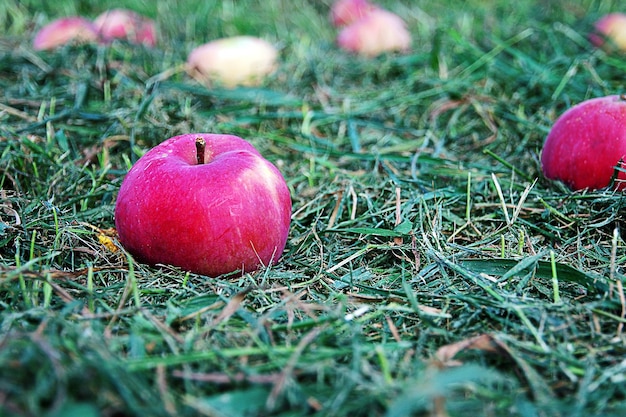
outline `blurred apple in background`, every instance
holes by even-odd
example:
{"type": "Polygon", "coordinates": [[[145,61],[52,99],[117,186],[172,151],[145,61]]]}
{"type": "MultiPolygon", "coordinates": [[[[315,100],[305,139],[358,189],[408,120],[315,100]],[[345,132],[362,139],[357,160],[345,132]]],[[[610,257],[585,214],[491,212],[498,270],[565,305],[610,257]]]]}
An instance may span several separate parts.
{"type": "MultiPolygon", "coordinates": [[[[616,171],[615,167],[622,164],[626,158],[626,97],[614,95],[585,100],[567,110],[556,120],[547,137],[541,155],[542,170],[546,178],[561,181],[573,190],[598,189],[609,186],[616,171]]],[[[626,172],[618,171],[617,180],[613,188],[626,191],[626,172]]]]}
{"type": "Polygon", "coordinates": [[[230,135],[193,133],[173,137],[152,148],[135,163],[124,179],[118,194],[115,209],[115,223],[121,245],[140,261],[152,264],[170,264],[195,273],[213,276],[239,271],[250,272],[263,265],[269,265],[278,261],[286,244],[291,220],[291,200],[289,188],[279,170],[244,139],[230,135]]]}
{"type": "Polygon", "coordinates": [[[157,41],[156,25],[154,21],[133,11],[124,9],[112,9],[102,13],[94,20],[94,24],[99,35],[103,42],[110,42],[116,39],[121,39],[136,44],[143,44],[151,47],[156,45],[157,41]]]}
{"type": "Polygon", "coordinates": [[[336,27],[348,25],[360,19],[365,16],[371,11],[378,7],[366,0],[337,0],[331,7],[330,16],[332,24],[336,27]]]}
{"type": "Polygon", "coordinates": [[[190,52],[187,59],[187,70],[192,77],[205,84],[217,84],[228,88],[232,88],[239,85],[251,86],[260,84],[269,74],[275,71],[277,64],[278,51],[272,44],[262,39],[250,36],[238,36],[219,39],[197,47],[190,52]]]}
{"type": "Polygon", "coordinates": [[[37,32],[33,41],[33,47],[37,50],[49,50],[73,42],[77,43],[96,42],[98,38],[97,30],[92,22],[84,18],[76,16],[71,16],[57,19],[44,26],[37,32]]]}
{"type": "Polygon", "coordinates": [[[612,13],[604,16],[597,21],[594,26],[594,32],[589,37],[591,42],[598,47],[603,47],[608,50],[617,49],[626,52],[626,14],[622,13],[612,13]]]}
{"type": "Polygon", "coordinates": [[[337,42],[340,48],[352,52],[368,57],[373,57],[386,52],[397,51],[404,51],[408,50],[411,44],[411,37],[402,18],[391,12],[381,9],[375,9],[366,14],[365,16],[343,28],[338,35],[337,42]]]}

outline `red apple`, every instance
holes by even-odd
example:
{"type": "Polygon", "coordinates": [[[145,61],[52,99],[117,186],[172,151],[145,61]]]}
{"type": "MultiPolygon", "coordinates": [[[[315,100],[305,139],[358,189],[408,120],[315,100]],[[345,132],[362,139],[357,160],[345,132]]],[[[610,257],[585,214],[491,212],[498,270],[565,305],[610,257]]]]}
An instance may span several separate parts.
{"type": "Polygon", "coordinates": [[[124,9],[112,9],[102,13],[94,20],[94,24],[103,42],[107,43],[117,39],[122,39],[134,44],[143,44],[147,46],[155,46],[157,39],[155,22],[152,20],[133,11],[124,9]]]}
{"type": "Polygon", "coordinates": [[[37,50],[48,50],[73,42],[81,43],[88,42],[94,42],[98,39],[97,31],[93,24],[89,20],[76,16],[58,18],[44,26],[37,32],[33,41],[33,47],[37,50]]]}
{"type": "Polygon", "coordinates": [[[290,192],[282,175],[274,165],[262,157],[250,143],[236,136],[204,133],[193,133],[173,137],[151,149],[136,162],[125,177],[118,194],[115,209],[115,223],[121,245],[140,261],[151,264],[170,264],[192,272],[209,276],[216,276],[236,271],[250,272],[263,265],[270,265],[279,259],[285,246],[290,226],[291,206],[290,192]]]}
{"type": "Polygon", "coordinates": [[[351,24],[365,16],[371,11],[377,8],[375,5],[366,0],[338,0],[331,6],[330,15],[331,22],[335,27],[339,27],[351,24]]]}
{"type": "Polygon", "coordinates": [[[380,9],[376,9],[371,11],[365,16],[342,29],[338,36],[337,41],[338,45],[345,50],[369,57],[373,57],[386,52],[395,51],[406,51],[410,47],[411,41],[411,36],[406,28],[405,23],[399,16],[391,12],[380,9]]]}
{"type": "Polygon", "coordinates": [[[597,21],[594,26],[595,32],[589,36],[591,42],[598,47],[604,47],[608,49],[616,48],[622,51],[626,51],[626,14],[622,13],[612,13],[604,16],[597,21]]]}
{"type": "Polygon", "coordinates": [[[193,78],[197,78],[200,82],[209,84],[216,83],[228,88],[232,88],[238,85],[245,85],[250,86],[260,84],[264,78],[272,73],[276,68],[277,50],[272,44],[262,39],[250,36],[238,36],[219,39],[197,47],[190,52],[187,61],[187,69],[193,78]]]}
{"type": "MultiPolygon", "coordinates": [[[[561,181],[574,190],[603,188],[609,186],[614,175],[615,168],[626,156],[626,99],[622,96],[614,95],[587,100],[574,106],[561,115],[556,121],[548,134],[542,151],[541,160],[543,173],[547,178],[561,181]]],[[[614,187],[619,190],[626,189],[626,182],[618,181],[614,187]]],[[[619,171],[617,180],[626,180],[626,173],[619,171]]]]}

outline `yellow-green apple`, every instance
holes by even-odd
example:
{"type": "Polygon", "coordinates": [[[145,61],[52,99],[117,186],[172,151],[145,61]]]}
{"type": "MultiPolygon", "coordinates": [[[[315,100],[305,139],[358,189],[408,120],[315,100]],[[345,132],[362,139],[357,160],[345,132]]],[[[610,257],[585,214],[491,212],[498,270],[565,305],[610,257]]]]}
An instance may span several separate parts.
{"type": "Polygon", "coordinates": [[[378,7],[366,0],[338,0],[331,6],[330,17],[332,24],[337,27],[348,25],[360,19],[366,15],[371,11],[378,7]]]}
{"type": "Polygon", "coordinates": [[[92,22],[84,18],[77,16],[70,16],[57,19],[43,26],[36,34],[33,41],[33,48],[37,50],[49,50],[73,42],[79,43],[94,42],[98,39],[97,31],[92,22]]]}
{"type": "Polygon", "coordinates": [[[594,32],[589,35],[590,40],[596,47],[603,47],[608,50],[617,49],[626,52],[626,14],[617,12],[605,15],[598,20],[594,26],[594,32]]]}
{"type": "Polygon", "coordinates": [[[108,10],[96,17],[94,24],[103,42],[108,43],[116,39],[122,39],[134,44],[143,44],[147,46],[155,46],[157,41],[156,25],[154,21],[131,10],[117,8],[108,10]]]}
{"type": "Polygon", "coordinates": [[[230,88],[240,85],[252,86],[260,84],[264,78],[274,72],[277,66],[276,62],[278,54],[277,49],[270,43],[262,39],[251,36],[237,36],[233,37],[218,39],[194,48],[189,54],[187,60],[187,70],[191,76],[206,84],[215,83],[230,88]]]}
{"type": "Polygon", "coordinates": [[[386,52],[395,51],[406,51],[410,47],[411,41],[411,36],[407,29],[404,21],[397,15],[391,12],[381,9],[374,9],[358,20],[343,28],[338,35],[337,42],[342,49],[368,57],[373,57],[386,52]]]}
{"type": "MultiPolygon", "coordinates": [[[[622,165],[622,161],[626,156],[626,100],[623,96],[612,95],[586,100],[572,107],[563,113],[553,125],[545,141],[541,157],[542,170],[546,178],[561,181],[573,190],[605,188],[610,185],[616,171],[615,166],[622,165]]],[[[626,173],[618,169],[614,188],[620,190],[626,189],[626,173]]]]}
{"type": "Polygon", "coordinates": [[[202,133],[193,133],[173,137],[152,148],[135,163],[124,178],[117,197],[115,209],[115,223],[121,245],[139,261],[151,264],[170,264],[198,274],[213,276],[239,271],[250,272],[262,266],[275,263],[281,256],[287,241],[291,215],[291,199],[289,189],[279,170],[259,153],[251,143],[237,136],[202,133]]]}

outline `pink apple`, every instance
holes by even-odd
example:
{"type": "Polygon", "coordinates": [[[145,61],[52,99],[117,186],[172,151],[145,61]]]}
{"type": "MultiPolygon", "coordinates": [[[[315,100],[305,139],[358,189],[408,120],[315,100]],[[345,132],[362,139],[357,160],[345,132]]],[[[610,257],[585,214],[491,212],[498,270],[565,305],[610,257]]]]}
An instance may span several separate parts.
{"type": "MultiPolygon", "coordinates": [[[[547,137],[542,151],[541,160],[543,173],[547,178],[561,181],[574,190],[603,188],[610,185],[616,167],[626,156],[626,99],[621,96],[613,95],[588,100],[574,106],[565,112],[556,120],[547,137]]],[[[615,188],[619,190],[626,189],[626,182],[616,181],[615,188]]],[[[626,180],[626,173],[620,171],[617,180],[626,180]]]]}
{"type": "Polygon", "coordinates": [[[98,38],[96,29],[90,21],[81,17],[75,16],[70,16],[57,19],[44,26],[37,32],[33,41],[33,47],[37,50],[49,50],[73,42],[80,43],[91,42],[95,42],[98,38]]]}
{"type": "Polygon", "coordinates": [[[290,192],[282,175],[274,165],[262,157],[250,143],[236,136],[204,133],[193,133],[173,137],[151,149],[136,162],[126,176],[120,188],[115,207],[115,223],[121,245],[140,261],[152,264],[170,264],[198,274],[215,276],[236,271],[250,272],[263,265],[270,265],[279,259],[285,246],[290,226],[291,206],[290,192]]]}
{"type": "Polygon", "coordinates": [[[112,9],[102,13],[94,20],[94,24],[103,42],[110,42],[116,39],[122,39],[134,44],[143,44],[147,46],[155,46],[157,40],[156,27],[154,21],[133,11],[124,9],[112,9]]]}
{"type": "Polygon", "coordinates": [[[595,46],[608,48],[609,50],[613,48],[626,52],[626,14],[622,13],[612,13],[604,16],[597,21],[594,26],[595,32],[589,35],[590,40],[595,46]]]}
{"type": "Polygon", "coordinates": [[[250,36],[238,36],[234,37],[218,39],[197,47],[190,52],[187,61],[187,69],[190,74],[201,82],[209,84],[216,83],[228,88],[232,88],[238,85],[245,85],[250,86],[260,84],[264,78],[276,70],[278,52],[272,44],[262,39],[250,36]]]}
{"type": "Polygon", "coordinates": [[[331,6],[330,15],[331,22],[335,27],[339,27],[351,24],[365,16],[371,11],[377,8],[375,5],[366,0],[338,0],[331,6]]]}
{"type": "Polygon", "coordinates": [[[407,29],[403,20],[397,15],[391,12],[380,9],[376,9],[371,11],[365,16],[342,29],[337,38],[337,43],[342,49],[368,57],[373,57],[386,52],[395,51],[406,51],[410,47],[411,41],[411,36],[407,29]]]}

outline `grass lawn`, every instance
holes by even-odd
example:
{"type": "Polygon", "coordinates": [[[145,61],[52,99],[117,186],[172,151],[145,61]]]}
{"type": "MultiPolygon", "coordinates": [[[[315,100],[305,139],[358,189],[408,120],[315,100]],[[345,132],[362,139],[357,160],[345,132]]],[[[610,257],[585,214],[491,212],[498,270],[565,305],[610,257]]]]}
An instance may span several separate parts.
{"type": "Polygon", "coordinates": [[[619,0],[554,0],[380,1],[383,6],[403,16],[414,38],[410,52],[363,59],[338,50],[328,16],[331,0],[159,1],[128,0],[125,5],[158,21],[161,40],[153,49],[118,42],[108,46],[68,46],[44,53],[31,49],[35,30],[56,17],[77,13],[92,18],[118,1],[3,0],[0,11],[0,416],[193,416],[626,416],[626,301],[623,290],[626,258],[625,195],[608,190],[575,192],[542,177],[539,157],[544,139],[557,116],[584,99],[625,92],[626,56],[594,49],[586,39],[594,21],[605,13],[626,10],[619,0]],[[149,266],[136,262],[115,241],[113,213],[117,192],[127,170],[147,150],[173,135],[194,132],[231,133],[251,141],[285,176],[293,197],[292,225],[284,255],[278,264],[256,272],[208,278],[165,265],[149,266]],[[241,34],[260,36],[280,47],[280,67],[261,87],[232,89],[206,88],[181,70],[189,50],[212,39],[241,34]]]}

